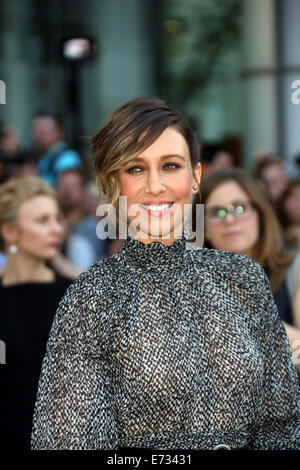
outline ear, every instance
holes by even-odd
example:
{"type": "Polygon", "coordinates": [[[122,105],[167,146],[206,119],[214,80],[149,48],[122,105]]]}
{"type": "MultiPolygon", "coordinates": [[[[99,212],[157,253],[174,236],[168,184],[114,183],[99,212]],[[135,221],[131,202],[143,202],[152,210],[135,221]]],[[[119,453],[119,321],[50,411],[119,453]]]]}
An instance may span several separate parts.
{"type": "Polygon", "coordinates": [[[196,166],[195,166],[193,170],[194,178],[194,184],[195,182],[198,186],[200,184],[202,172],[202,167],[200,162],[198,162],[196,166]]]}
{"type": "Polygon", "coordinates": [[[192,190],[194,194],[197,194],[198,192],[201,179],[202,169],[200,162],[193,168],[193,188],[192,190]]]}
{"type": "Polygon", "coordinates": [[[18,227],[14,224],[11,222],[6,222],[1,225],[0,229],[1,231],[1,235],[3,239],[6,244],[11,245],[13,244],[16,245],[18,240],[18,227]]]}

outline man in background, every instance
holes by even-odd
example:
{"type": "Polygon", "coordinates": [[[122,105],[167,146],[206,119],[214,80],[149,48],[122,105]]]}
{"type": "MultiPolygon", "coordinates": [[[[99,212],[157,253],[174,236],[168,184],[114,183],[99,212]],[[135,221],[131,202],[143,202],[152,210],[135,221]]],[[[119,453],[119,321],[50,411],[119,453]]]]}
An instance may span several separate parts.
{"type": "Polygon", "coordinates": [[[47,181],[51,186],[56,187],[58,175],[67,170],[80,168],[82,163],[79,155],[76,151],[69,149],[67,144],[64,140],[64,131],[61,119],[59,115],[55,113],[43,112],[39,112],[34,115],[32,126],[32,138],[35,149],[38,155],[37,171],[40,177],[47,181]]]}
{"type": "Polygon", "coordinates": [[[87,268],[98,260],[107,256],[107,248],[108,240],[102,240],[97,237],[96,228],[99,221],[96,217],[88,214],[86,208],[86,202],[87,198],[84,175],[82,171],[78,169],[62,171],[58,176],[56,189],[58,199],[64,218],[66,229],[66,233],[65,242],[63,248],[63,254],[74,264],[83,268],[87,268]]]}

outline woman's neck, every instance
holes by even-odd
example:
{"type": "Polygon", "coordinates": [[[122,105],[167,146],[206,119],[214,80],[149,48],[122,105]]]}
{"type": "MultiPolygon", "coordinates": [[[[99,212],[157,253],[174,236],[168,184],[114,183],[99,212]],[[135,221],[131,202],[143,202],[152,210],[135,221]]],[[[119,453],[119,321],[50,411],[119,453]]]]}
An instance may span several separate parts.
{"type": "Polygon", "coordinates": [[[33,257],[28,255],[24,253],[18,253],[14,254],[7,254],[7,263],[4,270],[2,277],[2,285],[5,286],[22,283],[31,282],[38,282],[40,281],[45,282],[50,281],[50,282],[55,280],[55,273],[51,269],[47,267],[45,260],[38,258],[33,257]]]}
{"type": "Polygon", "coordinates": [[[165,238],[162,236],[153,237],[147,233],[140,231],[137,237],[133,237],[137,240],[145,244],[146,245],[153,242],[160,242],[164,245],[166,246],[174,244],[177,240],[183,236],[183,233],[177,231],[176,233],[173,231],[169,234],[165,236],[165,238]]]}

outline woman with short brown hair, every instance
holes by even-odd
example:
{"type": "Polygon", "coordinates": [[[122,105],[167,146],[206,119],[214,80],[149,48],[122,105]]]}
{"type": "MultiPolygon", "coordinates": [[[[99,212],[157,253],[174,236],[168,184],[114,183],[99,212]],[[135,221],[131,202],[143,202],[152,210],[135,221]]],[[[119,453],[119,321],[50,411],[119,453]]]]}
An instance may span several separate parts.
{"type": "Polygon", "coordinates": [[[137,98],[126,103],[117,109],[91,140],[97,178],[101,193],[115,209],[118,197],[125,197],[127,206],[124,215],[128,230],[127,237],[119,252],[87,269],[70,288],[60,305],[52,328],[42,369],[34,418],[32,437],[32,449],[111,449],[130,448],[169,449],[300,449],[300,424],[299,391],[296,371],[293,364],[286,335],[276,309],[265,273],[260,266],[245,256],[205,249],[187,242],[188,228],[184,226],[186,205],[190,209],[193,196],[198,194],[201,171],[197,139],[178,111],[157,98],[137,98]]]}

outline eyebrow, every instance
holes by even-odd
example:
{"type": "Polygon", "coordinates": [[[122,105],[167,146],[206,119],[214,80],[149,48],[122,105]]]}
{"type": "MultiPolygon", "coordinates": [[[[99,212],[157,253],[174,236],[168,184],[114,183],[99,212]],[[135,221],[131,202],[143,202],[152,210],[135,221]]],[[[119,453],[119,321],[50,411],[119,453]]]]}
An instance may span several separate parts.
{"type": "MultiPolygon", "coordinates": [[[[161,158],[161,160],[169,159],[170,158],[177,157],[183,160],[184,161],[186,161],[186,159],[182,156],[178,154],[166,154],[168,155],[163,155],[161,158]]],[[[133,162],[137,162],[141,161],[140,162],[144,161],[144,159],[139,157],[135,158],[133,161],[133,162]]]]}
{"type": "MultiPolygon", "coordinates": [[[[233,201],[228,205],[241,204],[247,203],[252,201],[249,200],[236,199],[233,201]]],[[[219,204],[214,204],[216,205],[208,206],[207,209],[217,209],[221,208],[222,209],[227,207],[226,205],[226,207],[219,204]]]]}

